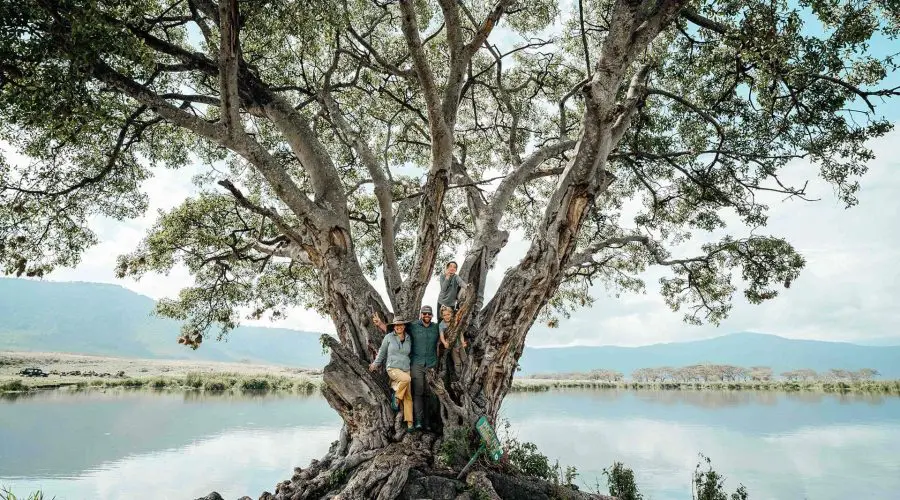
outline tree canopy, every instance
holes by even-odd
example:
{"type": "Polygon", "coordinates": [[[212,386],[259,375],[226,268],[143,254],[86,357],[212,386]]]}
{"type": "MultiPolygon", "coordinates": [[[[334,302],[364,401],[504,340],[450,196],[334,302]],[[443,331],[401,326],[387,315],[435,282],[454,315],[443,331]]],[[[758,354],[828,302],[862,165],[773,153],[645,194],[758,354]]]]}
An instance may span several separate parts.
{"type": "Polygon", "coordinates": [[[180,168],[195,162],[209,167],[196,180],[202,193],[160,216],[141,246],[119,259],[118,275],[136,277],[186,264],[197,283],[159,306],[162,313],[186,321],[189,333],[234,326],[248,309],[253,317],[278,317],[295,305],[328,312],[331,305],[321,278],[325,239],[351,250],[366,278],[383,280],[390,309],[416,308],[437,261],[479,244],[485,245],[489,267],[513,230],[533,241],[546,237],[548,214],[567,191],[582,185],[564,181],[595,123],[606,123],[612,149],[596,161],[599,170],[554,295],[543,310],[548,319],[590,302],[590,286],[599,281],[614,289],[640,290],[640,272],[656,264],[670,268],[660,287],[668,304],[691,322],[722,320],[739,288],[751,303],[771,299],[796,279],[805,262],[783,235],[764,235],[767,207],[756,196],[767,191],[805,200],[805,186],[781,182],[785,169],[797,160],[812,161],[843,203],[851,207],[872,153],[865,144],[892,129],[875,107],[899,90],[880,86],[896,66],[894,58],[872,55],[872,40],[895,40],[900,29],[900,10],[890,1],[581,1],[569,6],[551,0],[480,2],[408,1],[185,0],[0,0],[0,265],[5,273],[40,277],[57,267],[74,265],[96,238],[89,225],[93,216],[128,219],[144,212],[148,201],[140,185],[158,168],[180,168]],[[699,255],[673,256],[671,247],[716,229],[730,236],[706,242],[699,255]],[[616,106],[593,107],[607,90],[616,106]],[[629,202],[640,207],[635,217],[621,216],[629,202]],[[728,226],[728,213],[741,222],[728,226]]]}

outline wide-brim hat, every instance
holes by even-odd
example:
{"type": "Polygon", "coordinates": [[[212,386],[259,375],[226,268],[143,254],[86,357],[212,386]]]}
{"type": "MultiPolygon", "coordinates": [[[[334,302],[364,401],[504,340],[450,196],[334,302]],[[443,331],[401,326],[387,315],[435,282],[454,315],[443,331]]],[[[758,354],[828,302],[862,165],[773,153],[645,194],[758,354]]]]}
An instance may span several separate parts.
{"type": "Polygon", "coordinates": [[[405,318],[401,315],[395,315],[392,319],[392,320],[387,326],[389,330],[393,329],[394,325],[399,324],[407,324],[411,322],[405,318]]]}

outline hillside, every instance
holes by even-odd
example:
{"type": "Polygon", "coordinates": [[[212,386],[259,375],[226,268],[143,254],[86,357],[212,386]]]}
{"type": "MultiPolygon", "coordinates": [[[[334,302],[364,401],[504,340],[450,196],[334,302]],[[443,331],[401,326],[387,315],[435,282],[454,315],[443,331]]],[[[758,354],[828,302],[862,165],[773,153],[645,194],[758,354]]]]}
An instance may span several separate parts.
{"type": "Polygon", "coordinates": [[[116,285],[77,282],[73,283],[47,282],[19,279],[0,279],[0,350],[47,351],[144,358],[189,359],[219,361],[243,361],[304,367],[322,367],[326,362],[319,341],[319,334],[278,328],[240,327],[230,334],[227,342],[206,341],[196,352],[175,343],[180,327],[180,322],[151,315],[155,301],[116,285]]]}
{"type": "Polygon", "coordinates": [[[582,372],[597,368],[618,370],[628,376],[637,368],[669,366],[677,367],[701,363],[729,364],[740,366],[769,366],[777,373],[793,369],[808,368],[821,372],[834,368],[852,369],[875,368],[882,374],[882,378],[900,378],[900,346],[863,346],[850,343],[789,339],[773,335],[745,332],[731,334],[704,340],[659,344],[637,347],[619,347],[611,346],[526,349],[520,362],[522,368],[521,375],[550,372],[582,372]]]}
{"type": "MultiPolygon", "coordinates": [[[[231,334],[227,342],[207,341],[195,352],[175,343],[180,326],[178,322],[151,315],[153,300],[116,285],[92,283],[66,283],[0,278],[0,350],[47,351],[145,358],[251,362],[313,368],[324,366],[328,359],[321,352],[319,334],[277,328],[241,327],[231,334]]],[[[885,378],[900,378],[900,346],[867,346],[845,343],[787,339],[778,336],[752,333],[737,333],[705,340],[634,347],[602,346],[598,347],[526,348],[520,363],[522,368],[518,375],[541,373],[587,371],[598,368],[613,369],[627,374],[642,367],[681,366],[705,362],[746,366],[758,365],[771,366],[776,373],[792,369],[805,368],[823,371],[833,368],[856,369],[867,367],[878,369],[885,378]]]]}

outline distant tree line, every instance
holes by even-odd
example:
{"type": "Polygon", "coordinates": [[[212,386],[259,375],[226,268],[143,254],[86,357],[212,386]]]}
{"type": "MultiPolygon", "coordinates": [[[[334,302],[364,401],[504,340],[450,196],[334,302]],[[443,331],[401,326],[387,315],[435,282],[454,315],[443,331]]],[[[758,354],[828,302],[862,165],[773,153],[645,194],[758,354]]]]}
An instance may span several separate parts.
{"type": "MultiPolygon", "coordinates": [[[[697,364],[683,367],[670,367],[642,368],[631,372],[631,380],[635,382],[649,383],[682,382],[763,382],[775,380],[773,370],[767,366],[744,367],[724,364],[697,364]]],[[[783,380],[795,382],[804,381],[808,382],[819,381],[831,382],[842,381],[857,382],[871,380],[880,374],[876,369],[864,368],[858,370],[832,369],[820,373],[807,368],[782,372],[780,376],[783,380]]],[[[624,381],[624,374],[615,370],[597,369],[586,372],[578,372],[543,374],[533,375],[528,378],[562,380],[594,380],[608,382],[624,381]]]]}

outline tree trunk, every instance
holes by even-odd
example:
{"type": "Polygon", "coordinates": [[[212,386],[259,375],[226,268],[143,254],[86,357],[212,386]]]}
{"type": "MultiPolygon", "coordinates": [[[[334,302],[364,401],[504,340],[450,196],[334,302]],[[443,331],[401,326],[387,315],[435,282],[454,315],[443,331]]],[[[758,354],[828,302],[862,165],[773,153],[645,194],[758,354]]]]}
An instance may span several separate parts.
{"type": "MultiPolygon", "coordinates": [[[[354,255],[349,231],[338,227],[319,237],[318,250],[321,284],[340,340],[323,335],[323,345],[331,351],[331,359],[324,371],[324,396],[345,424],[326,456],[276,486],[275,499],[356,498],[472,498],[476,491],[490,498],[604,498],[508,475],[510,471],[485,463],[472,469],[463,483],[455,479],[458,472],[437,460],[441,444],[463,428],[477,447],[474,423],[483,415],[494,425],[503,400],[509,390],[529,329],[560,285],[575,249],[584,218],[595,199],[604,194],[614,178],[605,168],[607,158],[627,129],[642,92],[646,68],[635,70],[624,101],[616,102],[626,74],[638,51],[657,33],[660,25],[676,13],[679,2],[671,2],[647,19],[630,4],[617,6],[616,18],[590,85],[583,88],[586,104],[580,137],[549,201],[537,232],[525,257],[505,275],[495,296],[483,309],[481,303],[486,275],[508,235],[498,227],[505,201],[500,195],[476,222],[477,232],[460,274],[471,286],[461,297],[461,306],[449,333],[451,343],[462,330],[471,344],[460,373],[452,373],[447,353],[425,377],[440,406],[440,428],[435,432],[407,433],[401,414],[390,409],[388,380],[383,370],[374,374],[367,370],[384,335],[370,322],[372,313],[388,318],[382,300],[365,277],[354,255]]],[[[420,221],[420,231],[411,273],[396,297],[395,312],[416,317],[437,253],[437,219],[451,164],[452,124],[434,130],[433,168],[425,189],[426,211],[420,221]]]]}
{"type": "MultiPolygon", "coordinates": [[[[469,429],[469,437],[475,443],[474,422],[484,414],[493,424],[510,384],[523,349],[525,336],[537,315],[556,290],[565,265],[574,248],[574,234],[597,188],[588,184],[598,182],[607,187],[611,177],[595,170],[572,177],[572,184],[545,219],[547,237],[536,240],[518,267],[504,278],[500,293],[479,313],[478,294],[464,295],[459,315],[472,345],[461,373],[448,377],[449,356],[444,354],[437,367],[427,374],[428,383],[440,404],[441,425],[439,431],[408,434],[400,413],[389,408],[389,382],[383,370],[371,374],[367,366],[374,357],[383,334],[370,323],[373,310],[386,318],[384,305],[352,257],[352,243],[333,245],[322,255],[322,285],[331,306],[331,315],[337,327],[338,339],[323,335],[323,346],[330,350],[331,359],[324,371],[323,396],[342,418],[345,426],[327,454],[304,469],[295,469],[294,477],[277,485],[274,496],[260,498],[293,499],[332,498],[470,498],[476,490],[492,498],[552,498],[605,498],[505,474],[499,469],[477,465],[464,482],[454,480],[458,471],[442,466],[436,458],[442,442],[457,429],[469,429]]],[[[470,279],[483,281],[492,253],[482,247],[465,267],[470,279]]],[[[331,239],[342,242],[340,232],[331,239]]]]}

